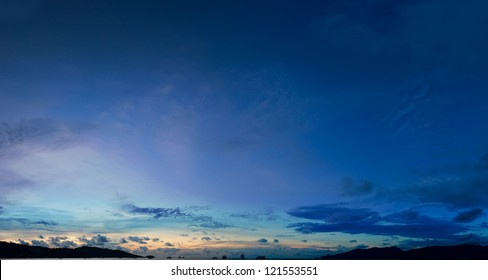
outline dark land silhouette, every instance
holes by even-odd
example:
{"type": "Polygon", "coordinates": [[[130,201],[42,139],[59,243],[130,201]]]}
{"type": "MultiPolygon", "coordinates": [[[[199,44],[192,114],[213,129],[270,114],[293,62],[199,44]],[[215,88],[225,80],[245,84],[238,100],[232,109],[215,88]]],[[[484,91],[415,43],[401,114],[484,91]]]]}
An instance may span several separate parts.
{"type": "Polygon", "coordinates": [[[433,246],[408,250],[403,250],[397,247],[358,249],[353,250],[343,253],[332,255],[321,256],[320,259],[329,260],[488,260],[488,246],[474,245],[457,245],[455,246],[433,246]]]}
{"type": "Polygon", "coordinates": [[[0,259],[11,259],[34,258],[141,258],[143,257],[118,250],[113,250],[95,247],[89,247],[85,246],[73,249],[65,248],[49,248],[38,246],[23,245],[14,243],[0,241],[0,259]]]}
{"type": "MultiPolygon", "coordinates": [[[[320,259],[325,260],[488,260],[488,246],[474,245],[457,245],[455,246],[433,246],[408,250],[403,250],[397,247],[376,248],[362,249],[356,249],[343,253],[322,256],[320,259]]],[[[128,258],[144,258],[144,257],[119,250],[114,250],[95,247],[89,247],[85,246],[73,249],[67,248],[49,248],[38,246],[23,245],[14,243],[0,241],[0,259],[24,259],[47,258],[128,258]]],[[[266,256],[259,256],[255,259],[266,259],[266,256]]],[[[145,257],[149,259],[155,258],[152,256],[145,257]]],[[[171,257],[166,258],[171,259],[171,257]]]]}

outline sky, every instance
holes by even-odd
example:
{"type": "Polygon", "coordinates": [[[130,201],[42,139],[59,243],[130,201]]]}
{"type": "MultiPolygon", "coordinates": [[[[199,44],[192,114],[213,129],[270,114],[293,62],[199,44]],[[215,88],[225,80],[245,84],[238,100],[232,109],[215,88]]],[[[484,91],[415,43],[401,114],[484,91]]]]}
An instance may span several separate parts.
{"type": "Polygon", "coordinates": [[[488,244],[488,109],[488,36],[488,2],[479,0],[369,1],[172,1],[1,0],[0,17],[0,240],[49,247],[96,246],[161,257],[200,259],[264,255],[270,258],[312,258],[357,248],[397,246],[404,249],[433,245],[488,244]]]}

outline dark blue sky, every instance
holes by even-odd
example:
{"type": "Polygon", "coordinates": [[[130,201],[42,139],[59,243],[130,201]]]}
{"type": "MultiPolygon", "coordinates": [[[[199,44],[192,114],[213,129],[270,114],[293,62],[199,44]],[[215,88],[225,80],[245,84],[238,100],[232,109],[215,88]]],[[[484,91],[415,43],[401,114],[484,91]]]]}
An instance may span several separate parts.
{"type": "Polygon", "coordinates": [[[0,1],[0,222],[0,239],[54,246],[97,245],[162,255],[179,253],[198,258],[227,252],[308,257],[359,246],[391,246],[412,247],[432,244],[485,243],[488,193],[488,98],[487,93],[488,5],[483,1],[283,1],[141,1],[9,1],[0,1]]]}

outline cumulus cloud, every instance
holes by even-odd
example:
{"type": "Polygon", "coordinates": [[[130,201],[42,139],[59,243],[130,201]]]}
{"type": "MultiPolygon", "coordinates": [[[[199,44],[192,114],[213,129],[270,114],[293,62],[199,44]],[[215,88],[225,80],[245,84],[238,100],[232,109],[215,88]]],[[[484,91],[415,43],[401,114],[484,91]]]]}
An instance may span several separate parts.
{"type": "Polygon", "coordinates": [[[268,240],[264,238],[258,240],[255,242],[262,243],[260,244],[268,243],[268,240]]]}
{"type": "Polygon", "coordinates": [[[279,240],[278,239],[274,239],[273,242],[275,243],[279,243],[279,240]]]}
{"type": "Polygon", "coordinates": [[[468,223],[473,221],[479,218],[483,215],[483,209],[479,208],[475,208],[470,210],[458,213],[453,219],[454,222],[463,223],[468,223]]]}
{"type": "Polygon", "coordinates": [[[31,244],[27,241],[20,239],[17,240],[19,244],[24,245],[29,245],[31,244]]]}
{"type": "Polygon", "coordinates": [[[210,241],[213,240],[209,237],[202,237],[201,240],[204,241],[210,241]]]}
{"type": "Polygon", "coordinates": [[[148,237],[144,237],[132,236],[128,236],[127,239],[134,242],[141,244],[147,244],[147,241],[152,240],[148,237]]]}
{"type": "Polygon", "coordinates": [[[175,246],[175,245],[169,242],[166,242],[164,245],[168,247],[172,247],[175,246]]]}
{"type": "Polygon", "coordinates": [[[53,246],[59,248],[74,248],[78,246],[75,242],[68,239],[68,237],[64,236],[58,236],[54,237],[50,237],[48,238],[48,242],[53,246]]]}
{"type": "Polygon", "coordinates": [[[98,234],[99,235],[94,236],[90,239],[89,239],[86,237],[85,236],[78,238],[80,242],[84,243],[84,245],[89,246],[104,246],[111,241],[110,240],[107,236],[106,236],[98,234]]]}
{"type": "Polygon", "coordinates": [[[148,251],[148,247],[146,246],[140,246],[139,248],[140,252],[143,252],[141,253],[146,254],[148,251]]]}
{"type": "Polygon", "coordinates": [[[48,243],[43,240],[31,240],[32,247],[33,246],[48,247],[49,247],[48,243]]]}

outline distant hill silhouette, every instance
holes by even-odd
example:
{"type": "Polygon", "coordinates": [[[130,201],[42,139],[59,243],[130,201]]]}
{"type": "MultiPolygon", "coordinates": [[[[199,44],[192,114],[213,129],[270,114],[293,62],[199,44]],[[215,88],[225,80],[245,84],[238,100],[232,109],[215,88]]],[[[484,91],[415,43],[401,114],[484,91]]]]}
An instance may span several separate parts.
{"type": "Polygon", "coordinates": [[[0,259],[34,258],[141,258],[143,257],[118,250],[113,250],[94,247],[89,247],[85,246],[73,249],[63,248],[55,248],[53,249],[44,247],[24,245],[0,241],[0,259]]]}
{"type": "Polygon", "coordinates": [[[320,259],[333,260],[488,260],[488,246],[472,245],[458,245],[456,246],[434,246],[415,249],[405,251],[396,247],[379,248],[361,249],[357,249],[347,252],[334,255],[328,255],[320,257],[320,259]]]}

